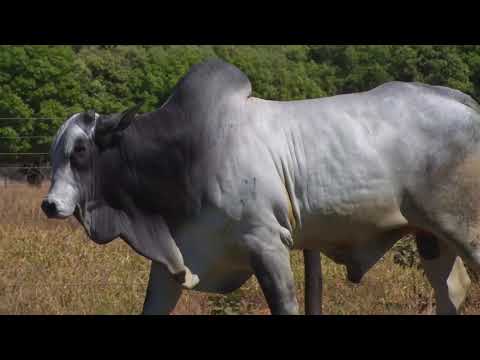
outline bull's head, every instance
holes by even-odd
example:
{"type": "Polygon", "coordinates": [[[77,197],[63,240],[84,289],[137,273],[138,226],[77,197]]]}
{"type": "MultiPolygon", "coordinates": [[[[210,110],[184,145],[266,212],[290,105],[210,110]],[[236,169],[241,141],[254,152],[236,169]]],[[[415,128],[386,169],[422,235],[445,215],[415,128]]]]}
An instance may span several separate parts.
{"type": "Polygon", "coordinates": [[[121,113],[108,116],[101,116],[93,112],[88,112],[76,114],[69,118],[59,130],[52,145],[50,154],[53,172],[50,190],[42,205],[42,209],[49,218],[66,218],[74,214],[75,210],[84,211],[85,204],[95,196],[92,192],[95,188],[95,158],[99,152],[113,145],[115,141],[131,123],[140,105],[137,105],[121,113]]]}
{"type": "Polygon", "coordinates": [[[128,172],[120,154],[122,141],[140,106],[137,105],[121,113],[106,116],[102,116],[92,112],[79,113],[69,118],[59,130],[52,145],[51,152],[51,161],[53,170],[50,191],[40,206],[49,218],[64,219],[74,215],[84,227],[91,239],[98,243],[106,243],[118,237],[123,238],[139,253],[154,261],[164,264],[175,278],[184,286],[190,288],[196,285],[198,281],[184,265],[182,256],[162,216],[156,214],[136,215],[134,219],[126,218],[126,213],[141,213],[141,209],[134,209],[128,191],[120,183],[121,178],[125,181],[128,172]]]}

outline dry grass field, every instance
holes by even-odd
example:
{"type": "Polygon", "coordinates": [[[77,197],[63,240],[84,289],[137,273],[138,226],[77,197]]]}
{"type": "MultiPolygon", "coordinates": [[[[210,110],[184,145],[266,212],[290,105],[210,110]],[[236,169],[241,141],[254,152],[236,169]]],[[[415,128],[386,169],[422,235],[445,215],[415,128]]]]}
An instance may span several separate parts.
{"type": "MultiPolygon", "coordinates": [[[[47,190],[46,186],[40,189],[21,185],[12,185],[4,188],[2,183],[0,189],[0,314],[137,314],[141,312],[148,275],[148,261],[136,254],[122,241],[115,241],[105,246],[99,246],[88,240],[83,231],[74,220],[62,221],[47,220],[38,206],[47,190]]],[[[402,267],[393,261],[394,254],[391,250],[365,277],[360,285],[351,284],[345,278],[344,268],[323,257],[324,280],[324,314],[427,314],[433,312],[434,302],[431,289],[425,279],[422,270],[415,267],[402,267]]],[[[256,280],[252,278],[242,288],[227,296],[208,295],[195,292],[185,292],[173,314],[270,314],[256,280]]],[[[475,280],[462,313],[480,314],[480,288],[475,280]]],[[[292,261],[297,281],[298,297],[303,309],[303,261],[300,253],[292,253],[292,261]]]]}

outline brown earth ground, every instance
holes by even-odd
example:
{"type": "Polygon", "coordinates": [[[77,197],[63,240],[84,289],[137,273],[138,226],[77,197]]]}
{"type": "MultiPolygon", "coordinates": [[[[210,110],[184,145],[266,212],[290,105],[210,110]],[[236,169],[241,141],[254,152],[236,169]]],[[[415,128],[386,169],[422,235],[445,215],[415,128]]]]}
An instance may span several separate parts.
{"type": "MultiPolygon", "coordinates": [[[[5,187],[0,183],[0,314],[137,314],[141,312],[148,275],[149,262],[135,253],[122,241],[115,241],[105,246],[99,246],[88,240],[83,231],[74,220],[61,221],[47,220],[38,206],[48,187],[36,188],[18,184],[11,184],[5,187]]],[[[416,266],[419,257],[415,254],[412,267],[399,265],[398,259],[408,255],[411,239],[405,239],[370,271],[359,285],[350,284],[345,278],[344,268],[323,257],[324,287],[324,314],[431,314],[435,305],[431,288],[426,281],[422,270],[416,266]]],[[[195,292],[185,292],[173,314],[270,314],[256,279],[252,278],[242,288],[227,296],[208,295],[195,292]]],[[[475,277],[462,314],[480,314],[480,287],[475,277]]],[[[303,260],[300,252],[294,252],[291,257],[297,283],[298,299],[303,308],[303,260]]]]}

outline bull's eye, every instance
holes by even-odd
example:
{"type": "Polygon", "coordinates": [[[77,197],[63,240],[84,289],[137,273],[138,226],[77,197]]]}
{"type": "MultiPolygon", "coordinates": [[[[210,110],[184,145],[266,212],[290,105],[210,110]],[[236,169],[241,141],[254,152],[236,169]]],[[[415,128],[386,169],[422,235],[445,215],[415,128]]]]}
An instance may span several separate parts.
{"type": "Polygon", "coordinates": [[[84,153],[86,151],[86,147],[84,145],[80,144],[79,144],[74,147],[74,152],[78,154],[84,153]]]}
{"type": "Polygon", "coordinates": [[[80,170],[84,168],[85,168],[88,156],[88,150],[84,143],[82,142],[78,142],[78,143],[74,145],[73,150],[70,157],[71,164],[75,169],[80,170]]]}

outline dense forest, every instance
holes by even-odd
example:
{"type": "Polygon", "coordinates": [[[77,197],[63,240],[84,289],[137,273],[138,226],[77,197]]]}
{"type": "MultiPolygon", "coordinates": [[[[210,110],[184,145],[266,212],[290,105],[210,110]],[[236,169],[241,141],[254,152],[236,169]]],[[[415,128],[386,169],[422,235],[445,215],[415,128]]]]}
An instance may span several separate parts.
{"type": "MultiPolygon", "coordinates": [[[[59,126],[68,116],[76,112],[93,109],[101,113],[117,112],[139,101],[144,101],[143,112],[153,110],[164,102],[179,79],[187,72],[191,65],[211,57],[219,57],[237,66],[247,74],[252,81],[254,96],[277,100],[305,99],[366,90],[390,80],[418,81],[436,85],[446,85],[468,93],[476,99],[480,99],[480,45],[458,46],[386,46],[348,45],[234,46],[95,46],[0,46],[0,153],[11,152],[47,152],[51,139],[59,126]]],[[[0,162],[6,162],[6,158],[0,157],[0,162]]]]}

